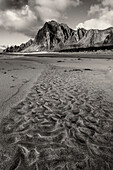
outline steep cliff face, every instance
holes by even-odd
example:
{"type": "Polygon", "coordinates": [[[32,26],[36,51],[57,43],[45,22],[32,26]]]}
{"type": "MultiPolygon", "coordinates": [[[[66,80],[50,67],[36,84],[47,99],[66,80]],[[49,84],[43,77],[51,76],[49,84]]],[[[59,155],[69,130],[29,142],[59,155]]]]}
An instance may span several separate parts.
{"type": "Polygon", "coordinates": [[[77,44],[81,47],[93,47],[97,46],[95,47],[109,45],[113,45],[113,28],[109,28],[105,30],[96,30],[90,29],[92,30],[87,30],[87,31],[84,36],[77,44]]]}
{"type": "Polygon", "coordinates": [[[113,45],[113,27],[109,28],[105,30],[106,37],[104,41],[104,44],[113,45]]]}
{"type": "Polygon", "coordinates": [[[85,32],[85,30],[78,30],[76,31],[70,28],[65,24],[60,24],[54,21],[50,21],[45,23],[43,28],[39,30],[38,34],[36,35],[35,40],[36,44],[38,45],[40,49],[55,50],[61,49],[66,46],[70,46],[73,45],[84,36],[85,32]]]}
{"type": "Polygon", "coordinates": [[[56,51],[60,50],[64,48],[73,47],[78,41],[82,39],[86,32],[86,30],[82,28],[83,29],[74,30],[70,28],[65,24],[62,23],[60,24],[54,21],[49,21],[51,22],[46,22],[43,27],[39,30],[35,38],[34,42],[31,46],[24,50],[24,52],[29,51],[56,51]]]}
{"type": "Polygon", "coordinates": [[[77,48],[94,47],[110,45],[113,45],[113,28],[109,28],[105,30],[97,30],[95,29],[87,30],[83,28],[80,28],[76,30],[74,30],[70,28],[65,24],[60,24],[54,21],[49,21],[51,22],[46,22],[43,27],[39,30],[36,36],[33,45],[23,51],[53,51],[65,49],[70,48],[77,48]]]}
{"type": "Polygon", "coordinates": [[[46,22],[43,27],[39,30],[33,42],[32,40],[31,40],[25,44],[23,44],[20,46],[18,46],[12,47],[6,50],[8,52],[16,52],[21,51],[25,52],[38,51],[58,51],[63,49],[74,48],[96,47],[102,46],[106,46],[113,45],[113,29],[112,27],[105,30],[97,30],[95,29],[87,30],[83,28],[80,28],[76,30],[74,30],[70,28],[65,24],[62,23],[60,24],[55,21],[48,21],[50,22],[46,22]]]}

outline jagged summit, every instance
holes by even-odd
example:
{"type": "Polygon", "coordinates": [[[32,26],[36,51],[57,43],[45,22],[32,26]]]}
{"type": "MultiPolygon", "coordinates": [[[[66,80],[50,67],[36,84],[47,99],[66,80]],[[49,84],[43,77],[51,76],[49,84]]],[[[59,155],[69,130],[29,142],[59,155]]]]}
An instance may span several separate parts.
{"type": "Polygon", "coordinates": [[[35,38],[35,42],[36,42],[38,46],[39,44],[39,48],[50,50],[56,50],[62,48],[63,48],[64,45],[70,45],[76,42],[77,42],[76,32],[77,31],[73,30],[66,25],[64,24],[60,24],[55,21],[49,21],[44,24],[43,28],[40,29],[37,34],[35,38]]]}
{"type": "MultiPolygon", "coordinates": [[[[79,28],[76,30],[72,29],[67,25],[63,23],[61,23],[61,24],[53,20],[45,23],[43,27],[39,30],[36,36],[33,41],[28,42],[22,46],[18,47],[18,51],[28,52],[33,51],[58,51],[63,49],[74,48],[78,48],[95,47],[102,46],[113,45],[113,27],[108,28],[104,30],[93,29],[87,30],[83,28],[79,28]]],[[[15,48],[11,48],[11,51],[15,51],[15,48]]],[[[10,51],[10,49],[7,50],[10,51]]]]}

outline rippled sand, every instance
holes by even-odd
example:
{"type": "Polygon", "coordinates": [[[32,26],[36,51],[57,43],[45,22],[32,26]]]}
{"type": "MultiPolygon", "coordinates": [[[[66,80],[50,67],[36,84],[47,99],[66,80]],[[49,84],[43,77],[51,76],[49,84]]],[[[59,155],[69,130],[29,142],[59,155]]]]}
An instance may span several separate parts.
{"type": "Polygon", "coordinates": [[[45,68],[44,65],[38,63],[33,61],[25,61],[21,60],[21,58],[17,60],[15,59],[1,59],[0,57],[0,123],[3,117],[8,114],[9,111],[12,106],[17,103],[21,100],[26,96],[30,89],[33,85],[34,81],[35,83],[38,77],[44,69],[45,68]]]}
{"type": "Polygon", "coordinates": [[[103,68],[97,69],[87,67],[77,68],[71,68],[67,65],[57,64],[48,65],[32,88],[27,97],[11,110],[9,115],[5,118],[3,120],[0,126],[0,165],[0,170],[77,170],[81,169],[86,170],[113,170],[113,88],[112,70],[102,69],[103,68]]]}

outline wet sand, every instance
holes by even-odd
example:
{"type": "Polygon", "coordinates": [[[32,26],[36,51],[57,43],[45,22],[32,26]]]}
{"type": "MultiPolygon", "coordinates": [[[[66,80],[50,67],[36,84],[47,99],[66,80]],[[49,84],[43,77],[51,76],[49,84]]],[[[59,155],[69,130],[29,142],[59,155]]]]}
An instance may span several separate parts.
{"type": "Polygon", "coordinates": [[[2,117],[8,114],[9,111],[12,106],[15,105],[26,96],[30,89],[33,85],[34,81],[35,83],[37,79],[38,78],[45,67],[41,64],[31,61],[32,62],[26,61],[17,60],[19,61],[7,59],[0,59],[0,120],[2,120],[2,117]]]}
{"type": "Polygon", "coordinates": [[[11,108],[10,112],[2,121],[0,127],[0,169],[3,170],[56,170],[94,170],[92,169],[99,170],[113,170],[113,60],[102,59],[69,59],[61,58],[63,59],[37,58],[32,58],[22,59],[21,62],[25,62],[29,60],[37,62],[45,67],[42,73],[24,99],[18,104],[11,108]]]}

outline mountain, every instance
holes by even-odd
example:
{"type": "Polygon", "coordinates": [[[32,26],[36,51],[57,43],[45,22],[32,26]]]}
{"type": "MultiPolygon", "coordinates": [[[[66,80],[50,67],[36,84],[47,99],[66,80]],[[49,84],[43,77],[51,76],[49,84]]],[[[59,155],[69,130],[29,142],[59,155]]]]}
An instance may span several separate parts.
{"type": "Polygon", "coordinates": [[[64,47],[65,46],[69,46],[74,44],[81,39],[84,35],[85,30],[78,30],[78,32],[77,32],[74,30],[70,28],[65,24],[58,24],[57,22],[53,21],[49,22],[46,22],[43,28],[40,30],[39,31],[35,38],[35,43],[43,49],[44,48],[50,50],[60,49],[64,47]]]}
{"type": "Polygon", "coordinates": [[[3,52],[4,49],[6,49],[6,46],[4,45],[0,45],[0,52],[3,52]]]}
{"type": "Polygon", "coordinates": [[[87,30],[85,35],[84,36],[78,43],[79,46],[82,47],[89,47],[102,46],[109,45],[113,45],[113,29],[112,27],[104,30],[97,30],[95,29],[87,30]]]}
{"type": "Polygon", "coordinates": [[[31,38],[27,43],[24,44],[23,42],[20,46],[14,45],[16,46],[12,46],[8,47],[2,51],[5,52],[19,52],[27,48],[32,45],[33,41],[31,38]]]}
{"type": "Polygon", "coordinates": [[[76,31],[70,28],[65,24],[62,23],[60,24],[55,21],[48,21],[50,22],[46,22],[43,27],[39,30],[34,40],[34,41],[31,46],[24,50],[24,52],[33,51],[58,51],[62,49],[67,47],[67,48],[74,45],[79,41],[82,39],[86,32],[86,30],[82,28],[83,29],[79,29],[76,31]]]}
{"type": "Polygon", "coordinates": [[[102,47],[113,46],[113,29],[112,27],[104,30],[100,30],[94,29],[87,30],[83,28],[80,28],[76,30],[70,28],[65,24],[62,23],[60,24],[55,21],[48,21],[50,22],[46,22],[43,27],[39,30],[35,38],[31,42],[31,40],[25,44],[23,44],[17,47],[12,47],[8,49],[5,50],[5,52],[10,52],[10,51],[14,52],[19,51],[25,52],[40,51],[58,51],[68,49],[73,49],[93,47],[102,47]]]}

